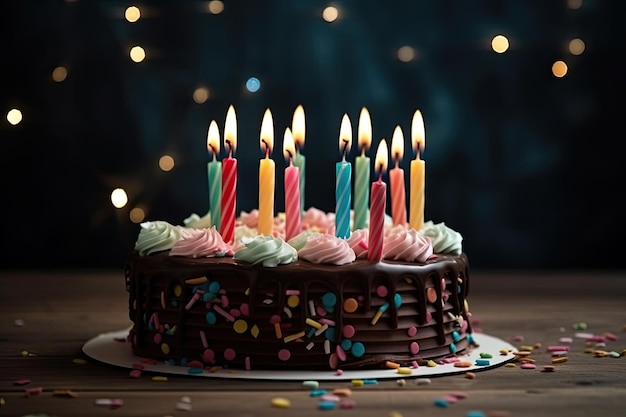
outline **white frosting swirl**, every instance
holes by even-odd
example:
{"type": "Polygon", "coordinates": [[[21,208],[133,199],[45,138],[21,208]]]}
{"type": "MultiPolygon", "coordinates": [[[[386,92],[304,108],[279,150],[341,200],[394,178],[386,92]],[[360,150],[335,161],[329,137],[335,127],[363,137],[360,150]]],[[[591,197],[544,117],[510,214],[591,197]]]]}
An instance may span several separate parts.
{"type": "Polygon", "coordinates": [[[171,248],[181,237],[180,226],[175,226],[165,221],[152,221],[150,222],[144,222],[140,224],[141,228],[134,249],[138,251],[140,256],[145,256],[153,253],[171,249],[171,248]]]}
{"type": "Polygon", "coordinates": [[[421,235],[430,237],[432,242],[433,249],[435,253],[460,255],[462,252],[462,238],[461,234],[446,226],[443,222],[435,224],[431,221],[427,221],[419,232],[421,235]]]}
{"type": "Polygon", "coordinates": [[[210,212],[202,217],[195,213],[192,213],[190,216],[183,220],[185,227],[198,229],[209,228],[212,226],[211,220],[211,216],[210,212]]]}
{"type": "Polygon", "coordinates": [[[297,251],[282,239],[266,235],[259,235],[252,238],[244,238],[241,242],[246,246],[237,250],[234,255],[233,259],[247,262],[253,264],[261,263],[264,267],[275,267],[280,264],[287,264],[296,261],[298,258],[297,251]]]}
{"type": "Polygon", "coordinates": [[[233,252],[230,246],[224,242],[221,236],[214,226],[209,229],[181,229],[181,239],[174,244],[169,253],[170,256],[180,256],[196,258],[205,257],[211,257],[232,256],[233,252]]]}
{"type": "Polygon", "coordinates": [[[402,226],[398,226],[389,230],[385,237],[383,248],[383,258],[408,262],[425,262],[429,257],[433,255],[433,248],[430,237],[420,235],[415,229],[407,229],[402,226]]]}
{"type": "Polygon", "coordinates": [[[342,239],[330,234],[321,234],[319,235],[310,237],[303,248],[298,251],[299,257],[313,263],[317,263],[341,265],[355,261],[356,255],[346,240],[342,239]]]}
{"type": "Polygon", "coordinates": [[[308,239],[313,236],[317,236],[321,233],[310,230],[312,229],[307,229],[298,234],[290,239],[287,243],[288,243],[298,251],[304,247],[308,239]]]}

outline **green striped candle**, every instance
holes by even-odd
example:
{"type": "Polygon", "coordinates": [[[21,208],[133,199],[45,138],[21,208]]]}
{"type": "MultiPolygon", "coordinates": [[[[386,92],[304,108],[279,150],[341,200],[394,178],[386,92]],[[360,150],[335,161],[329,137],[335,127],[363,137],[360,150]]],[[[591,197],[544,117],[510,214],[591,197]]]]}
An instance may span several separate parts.
{"type": "Polygon", "coordinates": [[[360,114],[358,129],[358,141],[361,151],[361,155],[355,158],[355,173],[354,196],[354,217],[353,230],[362,229],[366,228],[367,222],[369,205],[370,173],[370,158],[365,155],[366,150],[370,147],[372,132],[371,120],[367,109],[363,107],[360,114]]]}

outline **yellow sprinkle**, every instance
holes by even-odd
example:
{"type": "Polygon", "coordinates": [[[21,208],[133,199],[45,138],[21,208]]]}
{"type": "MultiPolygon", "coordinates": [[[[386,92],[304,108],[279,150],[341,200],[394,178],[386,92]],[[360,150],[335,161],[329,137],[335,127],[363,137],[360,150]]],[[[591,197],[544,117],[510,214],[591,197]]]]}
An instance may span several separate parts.
{"type": "Polygon", "coordinates": [[[77,398],[78,394],[72,391],[67,389],[62,389],[64,390],[54,390],[51,395],[58,397],[77,398]]]}
{"type": "Polygon", "coordinates": [[[502,349],[498,352],[502,355],[508,355],[510,352],[510,350],[508,349],[502,349]]]}
{"type": "Polygon", "coordinates": [[[85,364],[87,363],[86,360],[78,358],[74,359],[73,358],[73,363],[78,364],[85,364]]]}
{"type": "Polygon", "coordinates": [[[0,397],[0,407],[3,407],[6,403],[5,399],[2,397],[0,397]]]}
{"type": "Polygon", "coordinates": [[[427,362],[427,366],[430,367],[435,367],[437,366],[436,362],[435,362],[432,360],[428,360],[427,362]]]}
{"type": "Polygon", "coordinates": [[[292,295],[288,297],[287,301],[287,305],[290,307],[294,308],[298,306],[300,301],[299,297],[296,295],[292,295]]]}
{"type": "Polygon", "coordinates": [[[351,382],[352,386],[357,387],[363,386],[364,385],[364,381],[360,379],[352,379],[351,382]]]}
{"type": "Polygon", "coordinates": [[[22,352],[21,350],[21,356],[25,357],[28,356],[29,356],[29,352],[27,350],[23,350],[22,352]]]}
{"type": "Polygon", "coordinates": [[[384,313],[380,310],[378,310],[375,314],[373,318],[372,319],[371,324],[374,325],[375,325],[382,315],[384,313]]]}
{"type": "Polygon", "coordinates": [[[567,362],[568,358],[566,357],[556,357],[558,358],[554,358],[551,360],[552,364],[555,364],[567,362]]]}
{"type": "Polygon", "coordinates": [[[278,339],[282,338],[282,331],[280,327],[280,323],[276,322],[275,324],[274,322],[274,327],[277,340],[278,339]]]}
{"type": "Polygon", "coordinates": [[[250,291],[250,288],[247,288],[245,291],[245,295],[249,295],[250,291]]]}
{"type": "Polygon", "coordinates": [[[584,353],[594,353],[595,349],[589,347],[589,348],[584,349],[584,353]]]}
{"type": "Polygon", "coordinates": [[[476,375],[475,373],[471,372],[466,372],[465,374],[465,378],[470,379],[475,379],[476,375]]]}
{"type": "Polygon", "coordinates": [[[253,325],[251,329],[251,333],[254,338],[257,338],[259,334],[259,329],[257,325],[255,325],[257,324],[253,325]]]}
{"type": "Polygon", "coordinates": [[[515,363],[508,362],[510,363],[506,363],[504,366],[509,368],[513,368],[517,366],[516,365],[515,363]]]}
{"type": "Polygon", "coordinates": [[[319,330],[322,326],[322,324],[310,318],[308,318],[305,320],[306,324],[307,324],[319,330]]]}
{"type": "Polygon", "coordinates": [[[398,379],[396,382],[398,386],[406,386],[406,380],[404,379],[398,379]]]}
{"type": "Polygon", "coordinates": [[[189,285],[198,285],[207,282],[207,277],[205,276],[201,277],[193,278],[185,280],[185,283],[189,285]]]}
{"type": "Polygon", "coordinates": [[[239,319],[234,322],[233,327],[236,333],[242,334],[243,333],[247,330],[248,326],[247,322],[246,321],[242,319],[239,319]]]}
{"type": "Polygon", "coordinates": [[[520,352],[521,351],[532,351],[534,349],[533,346],[527,345],[523,345],[519,347],[520,352]]]}
{"type": "Polygon", "coordinates": [[[152,379],[152,381],[159,381],[161,382],[166,381],[169,379],[165,376],[153,376],[152,379]]]}
{"type": "Polygon", "coordinates": [[[182,287],[178,284],[174,286],[174,294],[176,297],[180,297],[182,293],[182,287]]]}
{"type": "Polygon", "coordinates": [[[389,417],[402,417],[404,416],[400,413],[395,411],[391,411],[389,414],[389,417]]]}
{"type": "Polygon", "coordinates": [[[297,339],[305,336],[305,331],[301,331],[301,332],[290,335],[283,338],[284,342],[287,343],[297,339]]]}
{"type": "Polygon", "coordinates": [[[168,344],[167,343],[163,343],[161,346],[161,349],[163,353],[167,355],[168,354],[170,353],[170,349],[168,344]]]}
{"type": "Polygon", "coordinates": [[[173,325],[170,330],[172,332],[170,333],[175,333],[176,329],[177,331],[177,326],[175,325],[173,325]]]}
{"type": "Polygon", "coordinates": [[[276,397],[271,400],[271,404],[273,407],[280,408],[288,408],[292,405],[291,404],[290,400],[280,397],[276,397]]]}
{"type": "Polygon", "coordinates": [[[164,291],[161,291],[160,295],[161,305],[164,310],[166,308],[165,301],[165,296],[164,291]]]}
{"type": "Polygon", "coordinates": [[[403,374],[408,375],[412,374],[412,372],[411,368],[407,367],[401,367],[397,368],[397,374],[403,374]]]}

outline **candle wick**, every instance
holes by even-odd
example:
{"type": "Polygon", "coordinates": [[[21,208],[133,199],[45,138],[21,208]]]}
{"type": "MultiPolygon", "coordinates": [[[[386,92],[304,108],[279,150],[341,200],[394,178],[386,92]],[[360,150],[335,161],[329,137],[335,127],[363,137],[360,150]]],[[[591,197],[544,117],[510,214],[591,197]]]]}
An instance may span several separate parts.
{"type": "Polygon", "coordinates": [[[226,139],[225,142],[228,148],[228,152],[229,158],[232,158],[232,145],[230,140],[228,139],[226,139]]]}
{"type": "Polygon", "coordinates": [[[349,143],[349,141],[345,139],[343,139],[343,143],[342,156],[345,161],[345,159],[347,151],[347,147],[349,143]]]}
{"type": "Polygon", "coordinates": [[[364,157],[365,157],[365,146],[362,146],[361,151],[361,156],[364,157]]]}
{"type": "Polygon", "coordinates": [[[261,140],[265,147],[265,157],[268,158],[270,150],[268,142],[264,139],[261,140]]]}
{"type": "Polygon", "coordinates": [[[213,144],[209,145],[211,149],[213,156],[213,161],[217,160],[216,159],[217,151],[213,144]]]}
{"type": "Polygon", "coordinates": [[[286,151],[288,154],[289,161],[290,165],[291,165],[293,157],[293,155],[291,151],[292,150],[286,150],[286,151]]]}
{"type": "Polygon", "coordinates": [[[399,158],[396,158],[395,161],[395,167],[396,169],[399,168],[399,158]]]}

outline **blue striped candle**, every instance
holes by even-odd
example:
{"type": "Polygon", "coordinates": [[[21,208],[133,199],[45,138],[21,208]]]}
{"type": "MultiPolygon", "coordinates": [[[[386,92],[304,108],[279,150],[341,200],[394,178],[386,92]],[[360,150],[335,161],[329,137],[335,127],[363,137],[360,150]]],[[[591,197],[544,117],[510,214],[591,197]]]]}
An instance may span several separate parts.
{"type": "Polygon", "coordinates": [[[352,177],[352,164],[346,161],[346,156],[350,150],[352,138],[351,125],[347,114],[345,114],[342,120],[340,131],[339,146],[342,156],[342,160],[336,164],[336,187],[335,194],[336,200],[335,223],[335,236],[346,239],[350,237],[350,220],[352,177]]]}
{"type": "Polygon", "coordinates": [[[210,122],[207,138],[207,146],[208,150],[212,156],[212,160],[207,164],[207,168],[209,192],[209,208],[211,224],[218,230],[220,229],[221,217],[222,171],[222,163],[216,159],[220,151],[220,139],[217,124],[214,120],[210,122]]]}

